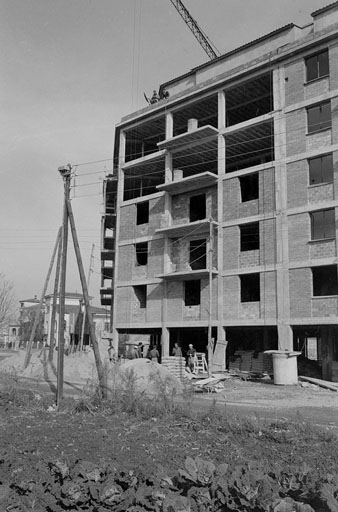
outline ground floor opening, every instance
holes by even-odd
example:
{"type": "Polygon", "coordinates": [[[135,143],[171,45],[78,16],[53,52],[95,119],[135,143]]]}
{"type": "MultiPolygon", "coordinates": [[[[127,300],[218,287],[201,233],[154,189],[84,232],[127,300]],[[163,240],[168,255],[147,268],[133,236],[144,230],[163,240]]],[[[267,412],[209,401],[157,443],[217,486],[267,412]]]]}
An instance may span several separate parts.
{"type": "Polygon", "coordinates": [[[296,325],[292,326],[293,334],[293,349],[299,351],[303,354],[298,359],[298,373],[321,378],[338,383],[338,325],[296,325]],[[318,375],[315,375],[316,366],[318,369],[318,375]],[[308,364],[305,366],[305,359],[308,364]]]}
{"type": "Polygon", "coordinates": [[[162,351],[161,340],[161,329],[153,329],[138,329],[118,330],[118,353],[119,357],[129,358],[134,347],[140,346],[140,353],[141,357],[146,357],[148,352],[149,348],[156,347],[161,356],[162,351]]]}
{"type": "MultiPolygon", "coordinates": [[[[207,360],[208,346],[208,327],[183,327],[179,328],[169,328],[169,354],[171,355],[176,342],[181,348],[183,357],[186,357],[189,345],[192,344],[195,349],[197,353],[204,353],[207,360]]],[[[217,333],[217,328],[212,328],[212,336],[216,341],[217,333]]]]}

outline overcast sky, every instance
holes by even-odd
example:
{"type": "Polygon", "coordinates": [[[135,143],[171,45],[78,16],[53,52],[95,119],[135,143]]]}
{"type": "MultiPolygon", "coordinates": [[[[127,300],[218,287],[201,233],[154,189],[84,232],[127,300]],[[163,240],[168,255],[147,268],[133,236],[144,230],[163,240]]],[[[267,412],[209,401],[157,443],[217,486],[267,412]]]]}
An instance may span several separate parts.
{"type": "MultiPolygon", "coordinates": [[[[0,66],[2,74],[0,85],[1,142],[0,149],[0,271],[13,282],[18,300],[41,294],[57,233],[62,220],[63,185],[57,170],[62,164],[86,164],[78,166],[72,202],[86,274],[88,270],[91,250],[94,243],[94,271],[91,278],[90,293],[99,305],[100,269],[100,221],[102,210],[102,178],[110,169],[115,124],[126,114],[145,106],[144,91],[149,95],[159,84],[175,77],[208,60],[204,52],[169,0],[0,0],[0,66]],[[106,161],[87,165],[98,160],[106,161]]],[[[290,22],[303,26],[311,21],[311,12],[330,3],[321,0],[184,0],[185,5],[222,54],[290,22]]],[[[67,275],[67,291],[81,290],[71,242],[67,275]]],[[[48,291],[53,288],[53,277],[48,291]]]]}

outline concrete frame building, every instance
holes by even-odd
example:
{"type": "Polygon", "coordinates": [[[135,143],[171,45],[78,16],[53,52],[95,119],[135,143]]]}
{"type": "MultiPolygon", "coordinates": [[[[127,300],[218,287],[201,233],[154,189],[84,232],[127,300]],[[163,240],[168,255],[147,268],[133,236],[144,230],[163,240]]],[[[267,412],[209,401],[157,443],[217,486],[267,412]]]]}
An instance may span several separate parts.
{"type": "MultiPolygon", "coordinates": [[[[163,357],[170,355],[174,342],[179,342],[184,350],[192,342],[198,351],[206,352],[209,332],[220,347],[227,341],[227,354],[231,355],[236,349],[302,349],[307,355],[311,350],[321,363],[324,378],[338,381],[338,291],[337,268],[338,156],[338,1],[312,13],[313,22],[303,27],[290,24],[194,69],[160,86],[160,98],[166,90],[169,97],[123,118],[115,129],[114,172],[105,182],[105,213],[103,219],[103,262],[110,261],[110,271],[103,270],[102,297],[112,308],[112,328],[116,345],[125,338],[160,343],[163,357]],[[110,212],[107,197],[114,206],[110,212]]],[[[219,368],[225,365],[221,350],[214,359],[219,368]]]]}

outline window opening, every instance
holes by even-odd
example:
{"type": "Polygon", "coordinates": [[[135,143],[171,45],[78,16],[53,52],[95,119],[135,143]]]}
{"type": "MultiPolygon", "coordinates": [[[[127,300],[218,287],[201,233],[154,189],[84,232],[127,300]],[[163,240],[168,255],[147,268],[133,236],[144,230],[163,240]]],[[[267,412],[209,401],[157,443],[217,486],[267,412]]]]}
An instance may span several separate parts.
{"type": "Polygon", "coordinates": [[[337,265],[330,265],[328,266],[321,266],[312,268],[313,287],[313,296],[323,296],[338,295],[337,265]]]}
{"type": "Polygon", "coordinates": [[[135,247],[136,247],[136,261],[137,265],[142,266],[147,265],[148,261],[148,242],[144,242],[140,243],[137,243],[135,247]]]}
{"type": "Polygon", "coordinates": [[[257,274],[246,274],[240,276],[241,288],[241,302],[256,302],[260,301],[260,274],[256,273],[257,274]]]}
{"type": "Polygon", "coordinates": [[[326,155],[309,159],[309,179],[310,185],[314,185],[322,183],[329,183],[333,181],[333,159],[332,154],[328,154],[330,155],[326,155]]]}
{"type": "Polygon", "coordinates": [[[255,173],[239,178],[240,182],[241,196],[241,202],[245,202],[258,199],[259,197],[259,178],[258,173],[255,173]]]}
{"type": "Polygon", "coordinates": [[[331,128],[331,106],[330,102],[326,102],[307,109],[308,125],[308,134],[313,133],[322,130],[326,129],[331,128]]]}
{"type": "Polygon", "coordinates": [[[138,225],[145,224],[149,222],[149,202],[147,201],[148,202],[137,203],[137,215],[136,224],[138,225]]]}
{"type": "Polygon", "coordinates": [[[319,240],[329,238],[335,238],[335,209],[329,209],[327,210],[318,211],[310,213],[311,223],[311,240],[319,240]]]}
{"type": "Polygon", "coordinates": [[[189,259],[189,263],[192,270],[206,269],[206,241],[207,240],[203,239],[196,240],[190,241],[189,259]]]}
{"type": "Polygon", "coordinates": [[[185,282],[185,306],[189,306],[200,305],[200,298],[201,294],[200,287],[200,280],[191,280],[185,282]]]}
{"type": "Polygon", "coordinates": [[[139,172],[137,173],[134,171],[129,170],[124,171],[124,193],[123,200],[125,201],[133,199],[150,195],[158,192],[157,185],[164,183],[164,171],[160,162],[159,166],[154,166],[153,170],[139,172]]]}
{"type": "Polygon", "coordinates": [[[200,194],[195,196],[190,197],[189,212],[190,222],[198,221],[206,218],[206,195],[204,194],[200,194]]]}
{"type": "Polygon", "coordinates": [[[141,309],[145,309],[147,305],[147,286],[145,285],[138,285],[133,287],[135,295],[136,301],[137,306],[141,309]]]}
{"type": "Polygon", "coordinates": [[[259,249],[260,245],[259,240],[259,221],[254,223],[247,224],[240,226],[240,249],[242,252],[247,251],[255,250],[259,249]]]}
{"type": "Polygon", "coordinates": [[[327,50],[309,57],[305,60],[306,68],[307,82],[314,80],[321,77],[329,75],[329,65],[328,50],[327,50]]]}

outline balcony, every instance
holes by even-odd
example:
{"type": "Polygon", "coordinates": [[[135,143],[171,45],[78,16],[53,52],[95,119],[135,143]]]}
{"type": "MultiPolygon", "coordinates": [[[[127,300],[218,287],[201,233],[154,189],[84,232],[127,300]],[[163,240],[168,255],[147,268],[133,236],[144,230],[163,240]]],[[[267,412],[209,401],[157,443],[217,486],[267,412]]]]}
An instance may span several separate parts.
{"type": "Polygon", "coordinates": [[[114,251],[115,245],[115,238],[113,237],[104,237],[103,242],[103,250],[110,250],[114,251]]]}
{"type": "MultiPolygon", "coordinates": [[[[217,184],[217,180],[218,178],[216,174],[207,171],[202,173],[187,177],[186,178],[176,179],[174,181],[162,184],[157,186],[158,191],[165,191],[172,195],[180,193],[184,193],[193,191],[212,186],[217,184]]],[[[175,170],[174,173],[175,176],[175,170]]]]}
{"type": "Polygon", "coordinates": [[[105,213],[107,214],[103,217],[103,225],[104,229],[114,229],[116,225],[116,214],[109,213],[105,213]]]}
{"type": "Polygon", "coordinates": [[[103,266],[101,269],[101,276],[103,280],[108,279],[113,279],[114,269],[113,267],[103,266]]]}
{"type": "Polygon", "coordinates": [[[204,234],[208,234],[210,230],[210,224],[214,228],[218,227],[218,223],[214,221],[210,221],[209,219],[205,219],[197,221],[188,223],[171,225],[172,226],[163,227],[156,230],[156,234],[162,234],[166,235],[171,238],[182,237],[188,236],[193,234],[194,236],[204,234]]]}
{"type": "Polygon", "coordinates": [[[114,260],[115,256],[115,251],[113,250],[112,250],[105,249],[101,250],[101,261],[109,261],[114,260]]]}
{"type": "Polygon", "coordinates": [[[193,129],[188,131],[184,133],[163,141],[157,144],[159,149],[164,149],[172,151],[174,150],[178,150],[184,146],[188,145],[204,143],[218,136],[218,129],[210,125],[206,125],[199,128],[193,129]]]}
{"type": "MultiPolygon", "coordinates": [[[[209,278],[209,269],[205,269],[193,270],[187,268],[187,270],[182,270],[177,272],[175,271],[155,276],[160,279],[163,279],[177,281],[185,281],[203,279],[209,278]]],[[[211,271],[212,276],[214,277],[218,275],[218,272],[214,267],[211,271]]]]}
{"type": "Polygon", "coordinates": [[[100,299],[101,305],[105,305],[108,306],[112,304],[113,292],[113,288],[101,288],[100,291],[100,299]]]}

